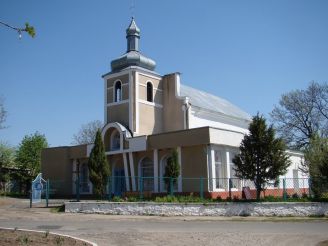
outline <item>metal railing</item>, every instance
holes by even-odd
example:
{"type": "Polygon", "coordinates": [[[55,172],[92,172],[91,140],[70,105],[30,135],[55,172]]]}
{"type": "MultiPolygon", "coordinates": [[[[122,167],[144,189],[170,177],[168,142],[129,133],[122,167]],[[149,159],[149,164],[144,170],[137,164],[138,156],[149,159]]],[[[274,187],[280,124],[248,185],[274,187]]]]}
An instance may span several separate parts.
{"type": "MultiPolygon", "coordinates": [[[[168,177],[110,176],[106,185],[106,195],[102,199],[112,200],[118,197],[126,199],[134,198],[138,200],[151,200],[155,197],[172,196],[193,196],[201,199],[208,198],[215,200],[249,200],[256,199],[256,188],[253,181],[236,178],[215,178],[193,177],[172,178],[168,177]]],[[[283,200],[302,198],[313,196],[311,180],[307,178],[282,178],[274,181],[268,182],[261,193],[261,198],[277,198],[283,200]]],[[[77,178],[71,182],[67,182],[56,180],[50,180],[49,189],[49,193],[50,197],[63,197],[78,201],[82,198],[100,199],[94,196],[91,182],[77,178]]]]}

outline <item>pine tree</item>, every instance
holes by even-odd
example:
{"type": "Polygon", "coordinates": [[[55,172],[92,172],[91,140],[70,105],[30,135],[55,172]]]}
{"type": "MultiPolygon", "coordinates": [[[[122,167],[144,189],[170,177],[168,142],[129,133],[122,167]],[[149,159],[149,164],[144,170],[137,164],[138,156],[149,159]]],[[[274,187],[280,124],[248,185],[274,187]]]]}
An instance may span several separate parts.
{"type": "Polygon", "coordinates": [[[240,145],[240,154],[236,155],[233,161],[235,165],[236,176],[240,178],[247,179],[253,181],[257,191],[257,199],[259,199],[261,193],[265,188],[266,184],[275,180],[281,175],[285,174],[290,163],[290,161],[285,151],[285,144],[281,138],[275,138],[275,132],[272,125],[268,128],[265,119],[258,114],[253,117],[252,121],[249,127],[249,134],[245,136],[240,145]]]}
{"type": "MultiPolygon", "coordinates": [[[[167,187],[167,191],[170,192],[171,188],[171,179],[174,187],[180,174],[180,166],[178,158],[178,153],[176,149],[175,148],[172,152],[172,155],[167,159],[167,163],[165,168],[165,172],[164,176],[168,178],[165,179],[165,182],[167,187]]],[[[173,187],[172,188],[173,190],[173,187]]]]}
{"type": "Polygon", "coordinates": [[[95,143],[90,155],[88,162],[89,176],[90,180],[93,185],[94,193],[99,197],[103,198],[104,195],[106,191],[106,186],[108,177],[110,173],[109,165],[106,158],[104,145],[101,136],[100,130],[98,129],[95,139],[95,143]]]}

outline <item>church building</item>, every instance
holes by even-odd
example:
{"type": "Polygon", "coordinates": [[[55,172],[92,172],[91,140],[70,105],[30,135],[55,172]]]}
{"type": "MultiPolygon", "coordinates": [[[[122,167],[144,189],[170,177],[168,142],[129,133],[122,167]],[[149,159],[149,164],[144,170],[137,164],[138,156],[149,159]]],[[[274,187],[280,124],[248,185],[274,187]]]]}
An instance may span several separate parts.
{"type": "MultiPolygon", "coordinates": [[[[177,193],[200,192],[199,178],[203,178],[203,188],[207,195],[214,197],[228,189],[228,178],[234,178],[233,164],[232,159],[239,151],[239,146],[248,129],[251,119],[250,115],[228,101],[212,94],[192,88],[181,83],[179,72],[163,75],[158,74],[155,70],[156,62],[139,51],[140,31],[133,17],[126,31],[127,47],[126,53],[111,62],[111,71],[103,75],[104,101],[104,126],[102,130],[102,137],[111,171],[113,177],[124,177],[120,182],[114,181],[112,185],[112,193],[118,195],[126,193],[138,192],[140,188],[153,194],[166,192],[166,186],[163,179],[167,161],[173,150],[177,149],[180,168],[180,175],[174,189],[177,193]],[[138,177],[144,177],[141,188],[138,177]]],[[[58,190],[58,194],[70,196],[76,192],[75,181],[78,175],[81,182],[80,194],[92,195],[92,186],[88,177],[88,157],[93,145],[85,145],[47,148],[42,153],[42,174],[45,179],[56,180],[61,180],[62,184],[58,190]]],[[[298,167],[303,157],[301,153],[288,151],[292,163],[285,177],[294,178],[302,177],[298,167]]],[[[239,180],[234,186],[234,190],[240,190],[243,185],[239,180]]]]}

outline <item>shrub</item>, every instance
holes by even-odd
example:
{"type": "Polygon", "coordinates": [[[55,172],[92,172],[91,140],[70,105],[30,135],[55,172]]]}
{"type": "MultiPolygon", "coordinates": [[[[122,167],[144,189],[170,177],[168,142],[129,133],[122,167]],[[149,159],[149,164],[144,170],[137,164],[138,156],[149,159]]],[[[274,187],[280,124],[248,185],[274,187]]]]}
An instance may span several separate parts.
{"type": "Polygon", "coordinates": [[[135,196],[129,196],[128,198],[127,196],[127,201],[130,202],[138,202],[139,200],[139,198],[135,196]]]}
{"type": "Polygon", "coordinates": [[[123,202],[124,201],[121,197],[115,196],[112,198],[113,203],[114,202],[123,202]]]}
{"type": "Polygon", "coordinates": [[[217,196],[216,199],[217,202],[222,202],[223,200],[221,196],[217,196]]]}
{"type": "Polygon", "coordinates": [[[295,192],[292,196],[292,198],[297,199],[299,198],[299,195],[296,193],[295,192]]]}
{"type": "Polygon", "coordinates": [[[326,193],[322,193],[321,198],[324,199],[328,199],[328,192],[324,192],[326,193]]]}

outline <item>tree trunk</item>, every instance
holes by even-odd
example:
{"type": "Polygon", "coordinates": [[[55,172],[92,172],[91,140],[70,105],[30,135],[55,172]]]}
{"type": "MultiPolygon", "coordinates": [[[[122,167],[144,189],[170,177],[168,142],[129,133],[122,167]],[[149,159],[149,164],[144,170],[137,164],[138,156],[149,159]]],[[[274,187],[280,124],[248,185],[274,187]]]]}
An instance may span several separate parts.
{"type": "Polygon", "coordinates": [[[260,187],[256,187],[256,199],[259,200],[260,200],[261,190],[261,188],[260,187]]]}

